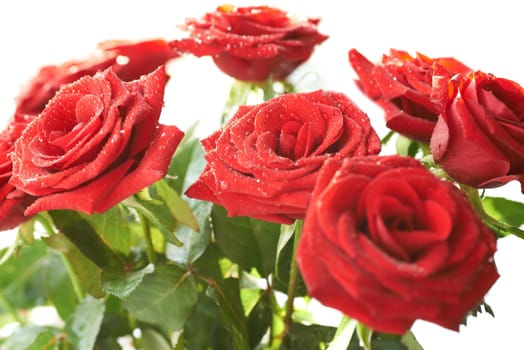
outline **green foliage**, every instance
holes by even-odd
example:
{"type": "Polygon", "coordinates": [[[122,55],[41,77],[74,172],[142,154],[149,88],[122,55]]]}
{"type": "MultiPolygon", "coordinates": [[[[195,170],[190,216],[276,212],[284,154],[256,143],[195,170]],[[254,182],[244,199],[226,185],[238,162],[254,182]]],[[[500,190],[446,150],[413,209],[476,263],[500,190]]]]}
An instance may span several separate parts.
{"type": "Polygon", "coordinates": [[[300,349],[303,350],[320,350],[333,338],[336,332],[336,328],[317,325],[308,325],[298,324],[294,323],[290,332],[288,332],[284,340],[282,348],[284,350],[300,349]]]}
{"type": "Polygon", "coordinates": [[[165,252],[166,258],[172,261],[182,267],[186,268],[203,254],[205,250],[211,241],[211,223],[209,219],[213,203],[191,200],[189,206],[193,212],[194,217],[199,230],[197,231],[187,226],[180,226],[175,230],[175,234],[182,243],[182,245],[175,245],[168,243],[165,252]]]}
{"type": "Polygon", "coordinates": [[[27,325],[17,329],[13,333],[2,345],[2,350],[42,350],[61,349],[57,346],[62,342],[62,336],[59,330],[49,327],[34,325],[27,325]]]}
{"type": "Polygon", "coordinates": [[[74,313],[66,320],[66,324],[64,329],[67,335],[67,341],[72,348],[80,350],[88,350],[93,349],[103,319],[105,308],[105,304],[103,300],[95,299],[91,297],[86,297],[77,307],[74,313]]]}
{"type": "Polygon", "coordinates": [[[275,268],[276,250],[280,235],[280,225],[261,221],[246,217],[240,217],[228,218],[226,210],[219,206],[214,206],[211,215],[215,236],[217,243],[227,257],[242,268],[247,271],[254,267],[262,276],[267,276],[273,272],[275,268]]]}
{"type": "Polygon", "coordinates": [[[524,203],[518,202],[501,197],[484,197],[482,201],[484,208],[493,218],[509,225],[513,226],[517,228],[524,224],[524,203]]]}
{"type": "Polygon", "coordinates": [[[168,334],[181,328],[190,316],[193,309],[197,301],[197,287],[195,279],[189,272],[172,265],[158,265],[153,273],[144,276],[141,283],[125,299],[124,305],[133,317],[161,328],[168,334]]]}

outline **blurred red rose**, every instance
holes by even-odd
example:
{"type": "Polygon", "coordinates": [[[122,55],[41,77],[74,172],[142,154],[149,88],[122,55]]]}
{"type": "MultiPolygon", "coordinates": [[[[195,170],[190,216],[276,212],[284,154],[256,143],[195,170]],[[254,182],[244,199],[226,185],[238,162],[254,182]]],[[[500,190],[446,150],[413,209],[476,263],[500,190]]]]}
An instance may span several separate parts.
{"type": "Polygon", "coordinates": [[[54,95],[61,85],[73,82],[86,75],[93,75],[110,67],[122,79],[126,81],[136,80],[141,76],[154,71],[157,67],[178,56],[169,46],[167,42],[161,39],[155,39],[147,41],[134,42],[111,40],[106,41],[99,44],[99,50],[86,59],[69,61],[59,65],[51,65],[42,67],[37,74],[25,85],[17,98],[16,113],[37,114],[41,112],[47,103],[54,95]]]}
{"type": "Polygon", "coordinates": [[[381,62],[376,64],[372,63],[355,49],[350,49],[349,54],[349,61],[358,76],[357,84],[363,93],[373,100],[384,110],[386,123],[390,129],[413,139],[425,142],[429,142],[431,134],[440,112],[441,107],[438,101],[432,99],[432,84],[436,75],[448,78],[457,73],[464,73],[470,71],[470,68],[453,58],[439,58],[433,59],[419,53],[414,58],[404,51],[391,49],[389,55],[383,55],[381,62]]]}
{"type": "Polygon", "coordinates": [[[0,231],[11,229],[16,227],[28,219],[24,214],[25,209],[31,204],[34,199],[30,196],[19,190],[9,183],[12,172],[12,167],[11,154],[14,148],[14,144],[33,116],[17,114],[9,123],[5,130],[0,133],[0,231]]]}
{"type": "Polygon", "coordinates": [[[199,57],[204,56],[211,56],[219,69],[236,79],[247,81],[263,81],[271,76],[273,80],[283,80],[310,57],[316,45],[326,40],[327,36],[319,33],[317,27],[320,19],[304,18],[296,18],[281,10],[267,6],[245,7],[235,7],[231,5],[224,5],[219,7],[213,12],[205,14],[203,18],[197,19],[192,18],[188,19],[182,28],[189,33],[189,38],[171,41],[172,47],[182,53],[189,52],[199,57]]]}
{"type": "Polygon", "coordinates": [[[10,183],[29,194],[39,198],[26,210],[26,215],[52,209],[71,209],[87,213],[102,212],[163,177],[173,154],[184,133],[174,126],[166,126],[158,123],[163,103],[164,89],[168,78],[163,66],[135,81],[123,82],[109,69],[92,77],[88,76],[63,86],[40,114],[27,127],[15,143],[13,157],[13,172],[10,183]]]}
{"type": "Polygon", "coordinates": [[[310,295],[326,305],[337,309],[378,331],[399,334],[405,333],[417,319],[423,319],[457,331],[465,315],[479,304],[499,276],[492,258],[497,247],[495,235],[484,225],[464,194],[450,182],[439,179],[414,159],[395,155],[358,157],[342,160],[328,160],[320,172],[305,219],[297,253],[298,264],[310,295]]]}
{"type": "Polygon", "coordinates": [[[230,216],[246,216],[279,223],[291,223],[298,218],[303,218],[318,171],[327,158],[339,159],[353,156],[380,153],[380,140],[370,124],[367,115],[343,94],[319,90],[308,93],[286,94],[257,105],[242,106],[224,127],[202,141],[206,154],[207,165],[200,177],[186,192],[189,197],[210,201],[224,206],[230,216]]]}
{"type": "Polygon", "coordinates": [[[458,76],[450,81],[440,94],[446,99],[446,104],[439,118],[432,136],[430,146],[433,157],[449,175],[459,182],[476,187],[492,187],[499,186],[513,180],[520,180],[524,185],[524,88],[515,82],[478,71],[466,75],[458,76]]]}

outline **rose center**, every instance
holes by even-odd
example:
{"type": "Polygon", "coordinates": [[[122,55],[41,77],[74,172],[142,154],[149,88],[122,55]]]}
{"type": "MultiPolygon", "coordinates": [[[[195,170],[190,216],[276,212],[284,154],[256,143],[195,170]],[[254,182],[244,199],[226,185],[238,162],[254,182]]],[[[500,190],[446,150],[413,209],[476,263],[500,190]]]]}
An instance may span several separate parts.
{"type": "Polygon", "coordinates": [[[389,230],[397,233],[408,232],[421,228],[417,221],[417,218],[412,215],[401,215],[388,218],[385,219],[385,224],[389,229],[389,230]]]}
{"type": "Polygon", "coordinates": [[[276,153],[282,156],[294,160],[307,156],[311,153],[315,146],[314,134],[310,123],[301,123],[298,121],[288,121],[281,127],[276,153]]]}

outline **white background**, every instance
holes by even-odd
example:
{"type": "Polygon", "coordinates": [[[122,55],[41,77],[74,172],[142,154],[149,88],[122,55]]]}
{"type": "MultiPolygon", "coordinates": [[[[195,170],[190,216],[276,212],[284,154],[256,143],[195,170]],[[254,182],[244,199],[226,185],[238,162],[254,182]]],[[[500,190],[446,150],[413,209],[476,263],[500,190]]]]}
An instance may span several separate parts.
{"type": "MultiPolygon", "coordinates": [[[[239,6],[272,5],[299,15],[321,18],[320,31],[331,37],[318,47],[308,63],[299,68],[291,78],[305,89],[319,88],[344,92],[354,100],[370,117],[374,126],[381,135],[385,134],[382,112],[357,90],[353,81],[356,77],[347,60],[347,51],[354,47],[374,62],[391,48],[405,50],[413,54],[418,51],[431,57],[453,56],[470,66],[524,84],[524,52],[522,47],[523,21],[518,1],[507,0],[470,2],[457,0],[425,1],[337,1],[333,0],[313,1],[267,1],[263,2],[249,1],[231,2],[239,6]]],[[[0,2],[0,120],[9,120],[14,109],[14,98],[20,86],[44,64],[56,64],[75,58],[83,58],[93,50],[98,42],[107,39],[144,39],[156,37],[171,39],[180,34],[175,27],[187,17],[200,17],[204,12],[211,11],[223,2],[208,0],[190,1],[124,1],[120,0],[62,1],[21,1],[0,2]]],[[[486,298],[494,310],[497,318],[485,314],[473,319],[457,333],[423,322],[416,322],[414,329],[415,334],[426,350],[457,349],[524,349],[521,339],[524,290],[521,271],[524,267],[524,242],[511,237],[500,240],[496,260],[501,276],[486,298]]],[[[231,79],[218,71],[208,58],[187,57],[170,65],[171,80],[166,94],[163,122],[176,124],[183,130],[196,120],[203,120],[202,137],[216,128],[231,79]]],[[[489,194],[507,196],[520,201],[524,199],[517,184],[510,184],[489,194]]]]}

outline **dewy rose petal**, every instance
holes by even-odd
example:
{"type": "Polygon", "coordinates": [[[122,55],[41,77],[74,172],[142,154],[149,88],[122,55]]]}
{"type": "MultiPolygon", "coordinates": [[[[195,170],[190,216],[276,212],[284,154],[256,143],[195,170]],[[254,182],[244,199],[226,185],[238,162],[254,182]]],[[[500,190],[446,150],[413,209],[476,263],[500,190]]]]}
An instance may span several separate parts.
{"type": "Polygon", "coordinates": [[[11,154],[13,150],[15,141],[19,138],[21,133],[34,116],[17,114],[9,123],[5,130],[0,133],[0,231],[11,229],[16,227],[28,219],[24,212],[27,206],[33,202],[34,198],[17,189],[9,182],[12,172],[12,165],[11,154]]]}
{"type": "Polygon", "coordinates": [[[386,125],[394,131],[419,141],[429,142],[431,135],[441,108],[439,101],[432,99],[432,89],[435,79],[446,80],[457,73],[465,73],[470,71],[471,69],[456,59],[447,57],[433,59],[419,53],[414,57],[404,51],[391,49],[389,55],[383,55],[381,62],[376,64],[371,62],[355,49],[350,49],[349,54],[349,61],[358,76],[357,84],[363,93],[378,104],[385,112],[386,125]]]}
{"type": "Polygon", "coordinates": [[[367,115],[343,94],[320,90],[308,93],[285,94],[260,104],[241,107],[223,128],[202,141],[206,154],[207,165],[200,177],[185,193],[190,197],[211,201],[225,207],[230,216],[247,216],[279,223],[291,223],[296,219],[303,218],[318,171],[326,159],[333,158],[338,159],[355,156],[379,153],[381,145],[378,136],[371,126],[367,115]]]}
{"type": "Polygon", "coordinates": [[[445,98],[445,106],[439,118],[431,139],[430,147],[434,158],[454,180],[475,187],[496,187],[517,179],[524,185],[524,122],[524,88],[515,82],[478,71],[458,76],[447,84],[439,94],[445,98]]]}
{"type": "Polygon", "coordinates": [[[15,144],[13,155],[13,174],[10,182],[22,191],[39,198],[27,209],[26,215],[52,209],[70,209],[89,213],[102,212],[163,177],[166,173],[171,158],[184,133],[174,126],[165,126],[158,123],[163,103],[165,85],[168,78],[163,65],[151,73],[131,82],[121,81],[111,69],[92,76],[86,76],[70,84],[64,85],[41,113],[29,124],[15,144]]]}
{"type": "Polygon", "coordinates": [[[480,303],[487,292],[499,277],[493,259],[496,248],[496,236],[483,223],[462,192],[451,183],[437,178],[416,159],[394,155],[357,157],[342,160],[328,159],[319,174],[305,218],[302,235],[297,251],[298,264],[310,295],[326,305],[335,308],[380,332],[404,334],[417,319],[423,319],[457,331],[465,315],[480,303]]]}
{"type": "Polygon", "coordinates": [[[325,41],[328,37],[320,33],[317,28],[319,20],[310,18],[302,19],[296,18],[281,10],[267,6],[245,7],[224,6],[219,7],[213,12],[207,13],[200,19],[188,18],[182,28],[189,33],[189,37],[172,41],[171,46],[180,53],[191,53],[199,57],[204,56],[211,56],[218,68],[227,74],[239,80],[250,81],[263,81],[270,77],[274,80],[283,80],[310,57],[315,46],[325,41]]]}
{"type": "Polygon", "coordinates": [[[41,112],[47,103],[59,89],[61,85],[71,83],[84,76],[91,76],[112,66],[114,72],[123,80],[130,81],[138,79],[143,75],[150,73],[160,66],[179,56],[169,46],[167,42],[161,39],[153,39],[145,41],[133,42],[118,40],[110,40],[99,43],[99,49],[86,59],[69,61],[58,65],[43,66],[38,72],[24,87],[16,99],[16,112],[26,114],[37,114],[41,112]]]}

